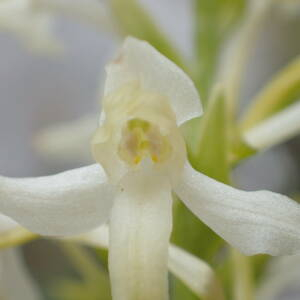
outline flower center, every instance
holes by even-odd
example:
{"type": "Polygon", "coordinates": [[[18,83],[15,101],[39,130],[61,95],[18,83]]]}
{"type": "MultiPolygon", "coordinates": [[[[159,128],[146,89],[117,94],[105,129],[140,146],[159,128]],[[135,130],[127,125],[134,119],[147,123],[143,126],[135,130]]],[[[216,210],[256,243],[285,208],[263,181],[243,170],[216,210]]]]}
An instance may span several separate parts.
{"type": "Polygon", "coordinates": [[[167,137],[163,136],[160,132],[158,127],[145,120],[137,118],[135,118],[128,121],[127,122],[122,131],[122,137],[118,149],[118,153],[122,160],[126,162],[130,165],[136,165],[140,163],[145,157],[150,157],[154,163],[161,163],[166,161],[170,156],[172,149],[169,141],[167,137]]]}
{"type": "Polygon", "coordinates": [[[92,142],[92,150],[95,160],[102,165],[112,181],[118,182],[129,173],[135,172],[141,170],[147,170],[152,169],[159,173],[170,177],[174,184],[181,173],[186,157],[186,152],[185,143],[176,122],[176,118],[168,99],[165,96],[142,89],[140,82],[131,82],[126,84],[104,98],[103,105],[104,116],[102,114],[100,126],[97,130],[92,142]]]}

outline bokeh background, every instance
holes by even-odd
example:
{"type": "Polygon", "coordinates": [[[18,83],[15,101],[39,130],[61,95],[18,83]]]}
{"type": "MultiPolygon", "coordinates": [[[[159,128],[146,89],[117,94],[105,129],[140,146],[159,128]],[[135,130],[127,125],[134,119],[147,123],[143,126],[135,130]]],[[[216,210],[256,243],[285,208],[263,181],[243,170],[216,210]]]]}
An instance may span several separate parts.
{"type": "MultiPolygon", "coordinates": [[[[73,120],[87,113],[92,113],[99,110],[99,91],[103,85],[105,64],[113,57],[119,42],[106,32],[101,32],[89,26],[68,18],[57,18],[56,31],[65,46],[65,55],[51,57],[31,52],[13,36],[0,32],[0,144],[0,173],[7,176],[33,176],[46,175],[65,170],[71,167],[81,166],[85,162],[81,161],[71,163],[50,161],[35,150],[33,141],[38,131],[56,122],[73,120]]],[[[265,19],[262,29],[256,43],[252,45],[250,60],[247,67],[246,75],[243,79],[242,100],[244,107],[252,96],[259,90],[272,75],[300,52],[300,13],[293,15],[274,9],[265,19]]],[[[300,139],[296,138],[288,143],[256,156],[243,163],[234,173],[236,185],[245,189],[266,189],[291,195],[300,190],[300,139]]],[[[191,57],[192,40],[192,6],[190,0],[141,0],[159,24],[185,56],[191,57]]],[[[54,242],[37,241],[23,247],[28,265],[43,289],[47,289],[47,284],[63,273],[69,274],[68,261],[54,242]]],[[[300,299],[300,294],[296,291],[283,294],[279,299],[300,299]]]]}

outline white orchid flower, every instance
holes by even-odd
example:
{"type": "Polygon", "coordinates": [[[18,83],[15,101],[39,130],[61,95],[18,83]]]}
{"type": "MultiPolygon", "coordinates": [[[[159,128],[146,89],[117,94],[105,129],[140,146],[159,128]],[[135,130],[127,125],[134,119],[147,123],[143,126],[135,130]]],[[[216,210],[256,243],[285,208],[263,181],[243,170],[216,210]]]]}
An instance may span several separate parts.
{"type": "Polygon", "coordinates": [[[244,139],[249,145],[255,149],[260,150],[266,149],[278,144],[282,143],[295,136],[300,134],[300,130],[300,100],[293,104],[287,108],[278,113],[255,126],[247,130],[244,135],[244,139]]]}
{"type": "Polygon", "coordinates": [[[55,37],[52,30],[53,22],[53,18],[49,13],[40,11],[35,8],[35,0],[0,0],[0,32],[2,31],[12,33],[16,35],[30,48],[34,50],[50,53],[56,53],[61,51],[62,47],[58,40],[55,37]]]}
{"type": "Polygon", "coordinates": [[[125,42],[119,57],[108,66],[100,125],[93,140],[93,151],[97,164],[50,176],[35,178],[17,178],[0,177],[0,211],[34,232],[46,235],[71,235],[90,230],[109,220],[110,233],[109,262],[113,299],[168,299],[167,268],[169,239],[172,227],[172,191],[191,209],[190,210],[217,233],[245,254],[267,253],[274,255],[294,253],[300,251],[300,208],[298,204],[285,196],[266,191],[249,192],[241,191],[216,181],[194,170],[189,164],[186,154],[185,144],[179,128],[182,123],[201,114],[201,107],[197,92],[192,82],[183,71],[147,43],[129,37],[125,42]]]}

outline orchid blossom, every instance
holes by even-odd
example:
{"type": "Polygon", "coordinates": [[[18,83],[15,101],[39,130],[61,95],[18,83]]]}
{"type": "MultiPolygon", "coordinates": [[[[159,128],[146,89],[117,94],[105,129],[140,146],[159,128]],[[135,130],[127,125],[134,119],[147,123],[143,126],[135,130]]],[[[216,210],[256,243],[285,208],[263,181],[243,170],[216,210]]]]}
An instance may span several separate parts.
{"type": "Polygon", "coordinates": [[[54,36],[52,30],[52,17],[49,13],[40,11],[36,9],[34,0],[0,0],[0,32],[3,31],[13,33],[19,37],[31,49],[49,53],[56,53],[61,51],[62,47],[58,41],[54,36]]]}
{"type": "Polygon", "coordinates": [[[103,107],[98,129],[92,141],[92,150],[97,164],[50,176],[35,178],[16,178],[0,177],[0,211],[30,230],[43,235],[66,236],[85,232],[109,220],[110,239],[109,244],[109,268],[112,286],[113,299],[168,299],[167,265],[169,240],[172,228],[172,193],[176,194],[194,214],[232,245],[246,254],[267,253],[273,255],[297,253],[300,249],[300,206],[288,197],[267,191],[245,192],[216,181],[194,170],[187,160],[185,144],[179,126],[188,120],[201,115],[202,111],[199,98],[193,83],[185,73],[146,42],[131,38],[127,38],[119,55],[107,68],[103,107]]]}

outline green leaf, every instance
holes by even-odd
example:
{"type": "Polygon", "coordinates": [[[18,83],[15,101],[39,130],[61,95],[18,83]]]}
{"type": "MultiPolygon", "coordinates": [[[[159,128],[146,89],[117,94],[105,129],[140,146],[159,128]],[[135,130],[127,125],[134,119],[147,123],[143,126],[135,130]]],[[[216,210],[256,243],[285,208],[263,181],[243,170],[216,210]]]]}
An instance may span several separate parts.
{"type": "Polygon", "coordinates": [[[230,148],[231,146],[230,157],[230,166],[234,166],[242,160],[247,158],[257,153],[257,149],[252,148],[252,147],[245,142],[241,133],[237,130],[236,129],[236,133],[232,138],[230,148]]]}
{"type": "MultiPolygon", "coordinates": [[[[227,133],[228,129],[226,114],[225,99],[223,95],[223,91],[219,89],[214,95],[203,117],[192,120],[185,124],[182,128],[187,144],[188,152],[190,161],[194,168],[203,173],[220,181],[228,182],[229,178],[228,139],[227,133]]],[[[215,255],[225,242],[188,210],[182,202],[176,201],[174,205],[173,219],[174,217],[173,227],[172,242],[197,256],[213,265],[215,255]]],[[[174,285],[175,292],[174,299],[194,299],[193,295],[187,291],[183,285],[175,280],[174,285]]]]}
{"type": "Polygon", "coordinates": [[[188,300],[199,300],[199,297],[197,296],[190,290],[178,279],[172,275],[170,276],[171,290],[171,296],[170,298],[174,300],[178,299],[179,300],[183,299],[188,300]]]}
{"type": "Polygon", "coordinates": [[[229,183],[229,139],[230,137],[228,133],[229,127],[226,108],[225,97],[222,89],[218,89],[213,95],[206,112],[202,118],[195,119],[185,124],[182,129],[187,143],[188,153],[191,163],[195,169],[213,178],[225,183],[229,183]]]}
{"type": "Polygon", "coordinates": [[[109,278],[107,270],[101,264],[94,256],[92,256],[90,251],[83,247],[70,242],[59,243],[72,264],[75,272],[79,274],[79,279],[72,279],[66,278],[58,280],[52,287],[52,293],[56,299],[85,300],[87,299],[92,300],[111,300],[111,295],[109,278]]]}
{"type": "Polygon", "coordinates": [[[243,117],[240,125],[243,131],[255,126],[259,123],[271,116],[284,109],[288,106],[296,101],[300,99],[300,56],[299,56],[276,75],[270,82],[256,97],[251,103],[249,108],[246,111],[243,117]]]}
{"type": "Polygon", "coordinates": [[[119,28],[120,32],[124,35],[131,35],[137,38],[147,41],[159,51],[179,66],[186,71],[186,66],[181,56],[162,32],[162,31],[155,23],[143,7],[135,0],[110,0],[111,8],[112,6],[113,13],[117,20],[119,24],[119,28]]]}
{"type": "Polygon", "coordinates": [[[195,14],[195,29],[196,49],[197,61],[195,70],[197,79],[196,83],[199,88],[202,97],[202,101],[207,102],[212,85],[222,46],[235,26],[243,15],[246,1],[244,0],[194,0],[195,14]]]}
{"type": "MultiPolygon", "coordinates": [[[[214,262],[214,257],[217,252],[224,243],[222,239],[203,223],[180,201],[175,201],[173,208],[173,229],[171,239],[172,243],[177,245],[191,253],[210,263],[214,262]]],[[[171,289],[172,299],[175,300],[194,300],[199,299],[177,278],[173,277],[171,289]]]]}

